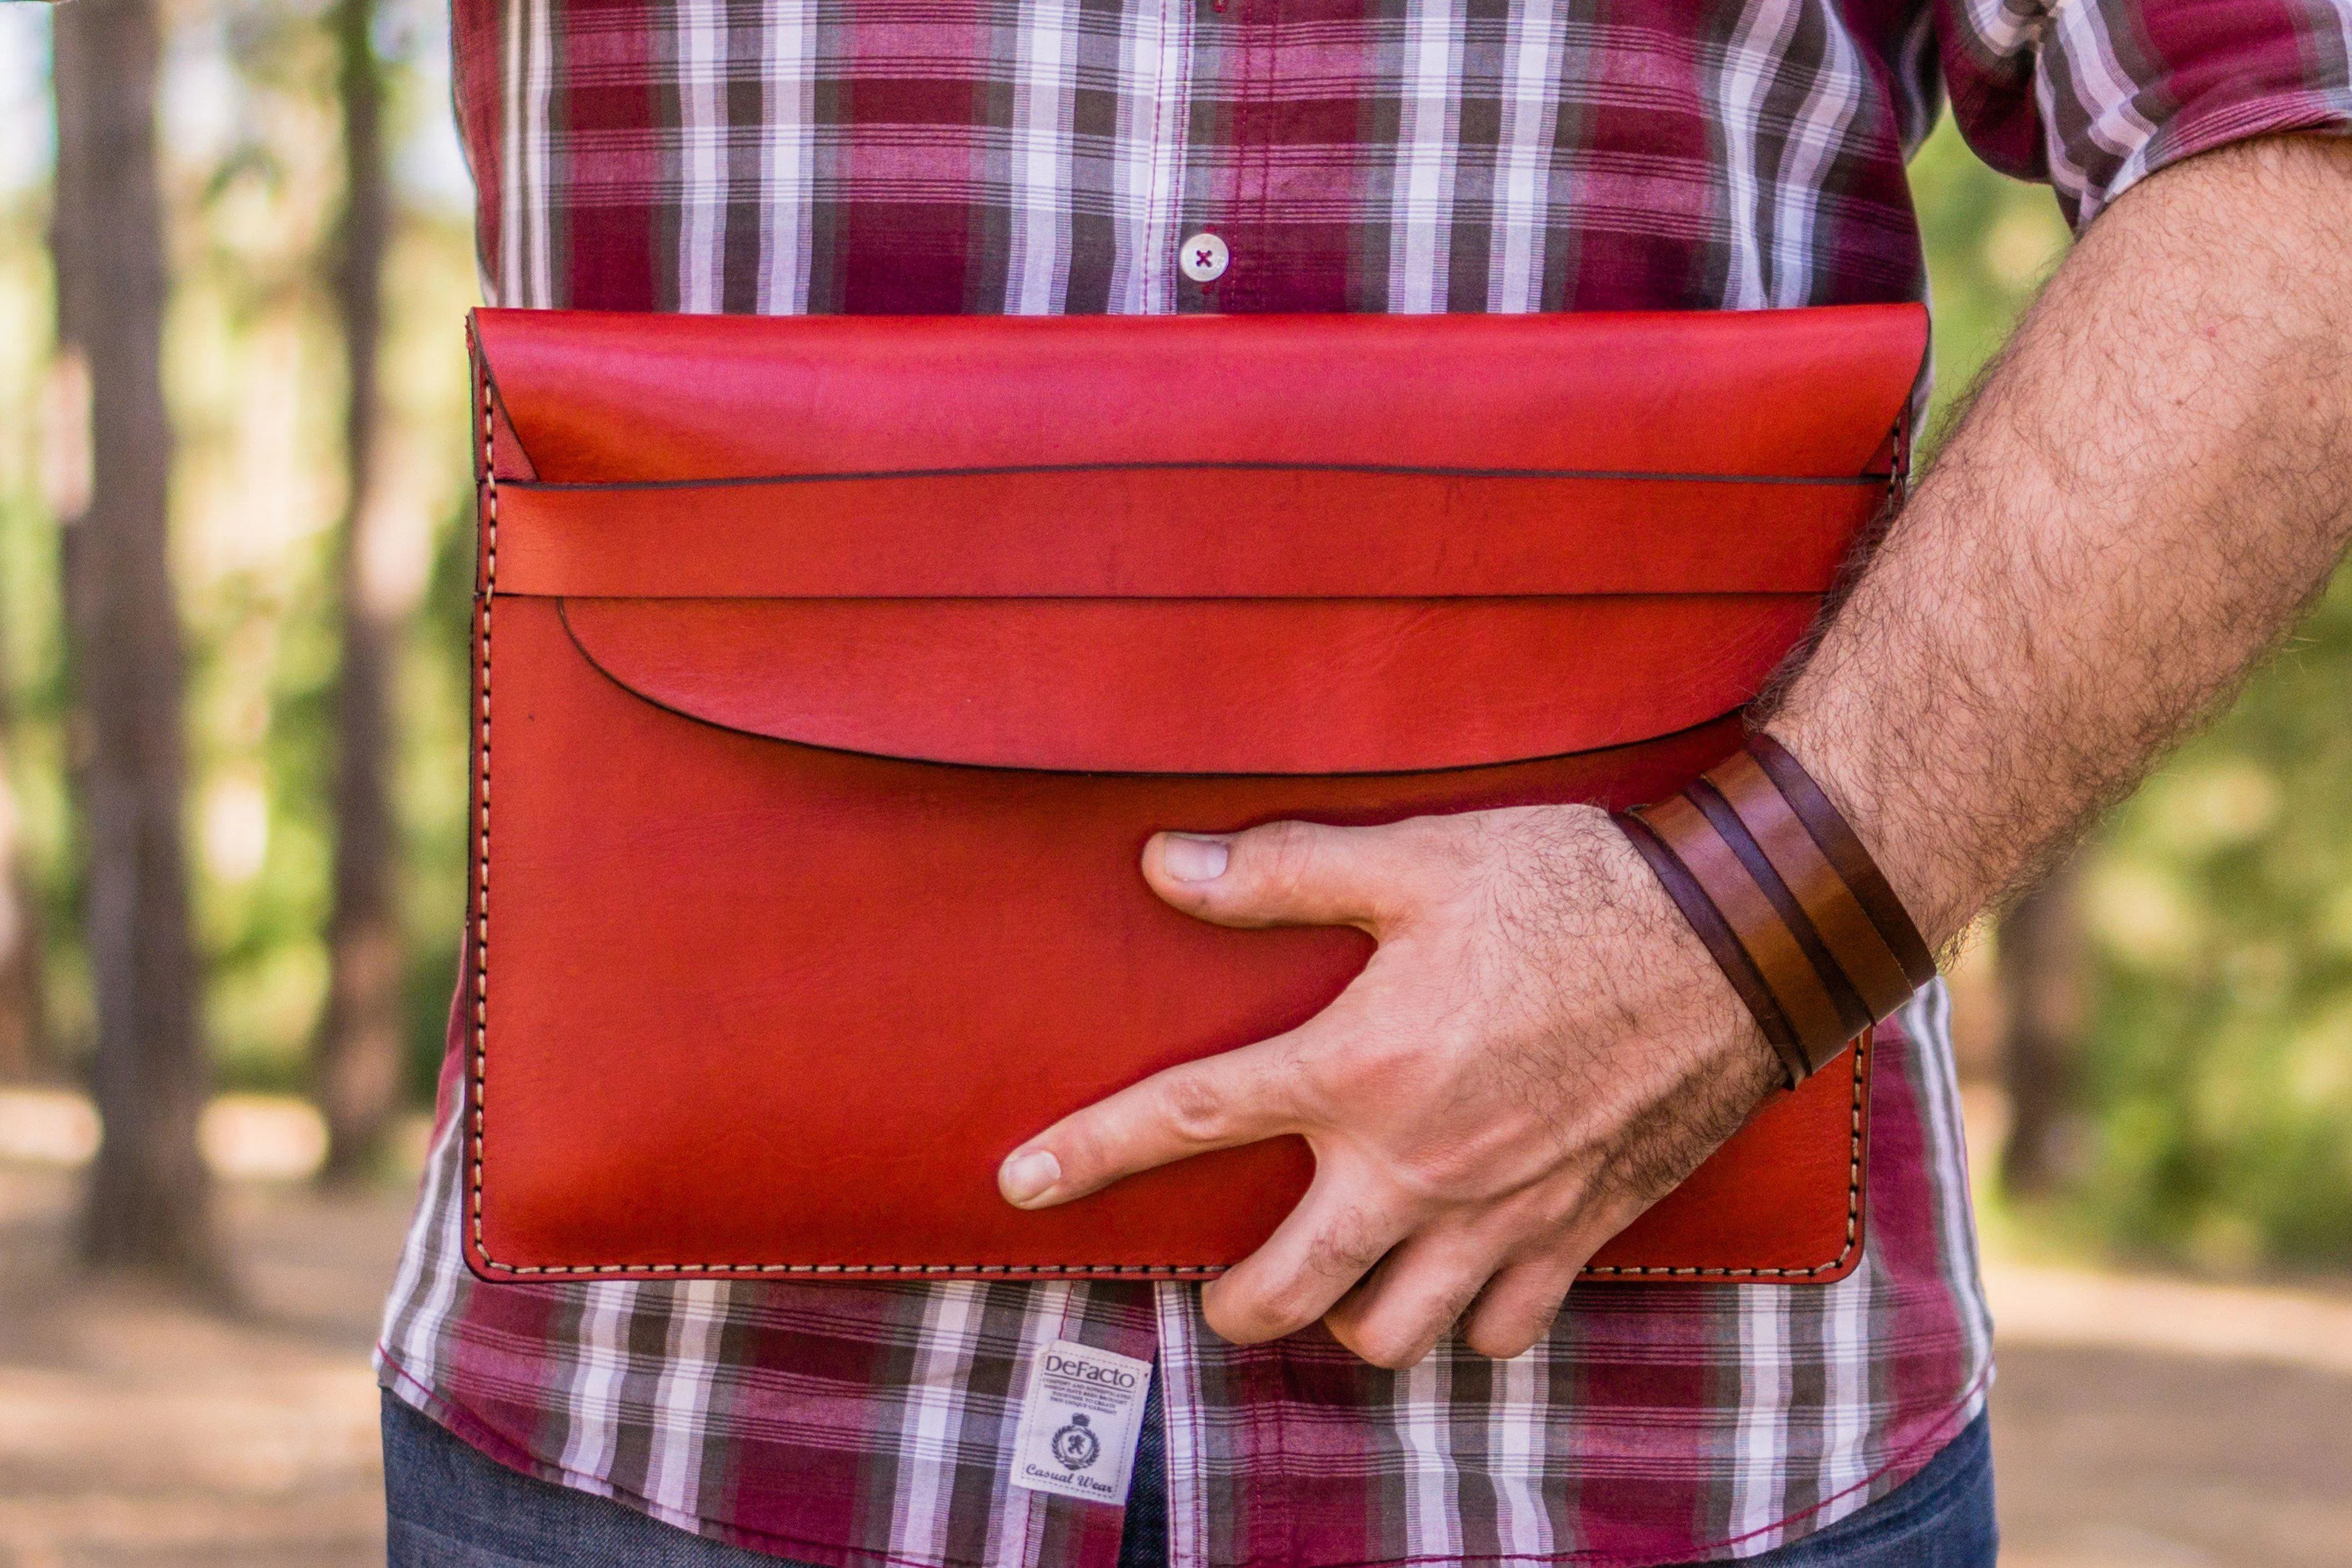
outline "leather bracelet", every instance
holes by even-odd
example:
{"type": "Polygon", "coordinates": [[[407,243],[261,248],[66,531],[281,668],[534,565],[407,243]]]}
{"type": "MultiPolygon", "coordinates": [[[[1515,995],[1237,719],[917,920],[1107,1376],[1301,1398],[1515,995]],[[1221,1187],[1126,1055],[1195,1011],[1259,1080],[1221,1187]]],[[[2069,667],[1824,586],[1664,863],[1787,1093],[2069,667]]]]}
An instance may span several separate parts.
{"type": "Polygon", "coordinates": [[[1936,962],[1916,925],[1863,843],[1808,772],[1769,735],[1759,731],[1749,738],[1746,750],[1756,760],[1867,913],[1869,919],[1898,959],[1914,990],[1936,977],[1936,962]]]}
{"type": "Polygon", "coordinates": [[[1788,1021],[1735,936],[1691,873],[1648,824],[1636,815],[1622,812],[1612,818],[1651,868],[1752,1015],[1787,1071],[1791,1085],[1802,1079],[1807,1061],[1788,1021]]]}
{"type": "MultiPolygon", "coordinates": [[[[1798,813],[1750,751],[1742,750],[1707,771],[1702,779],[1717,789],[1752,835],[1759,849],[1811,921],[1855,993],[1864,1011],[1874,1019],[1892,1012],[1926,981],[1915,977],[1798,813]]],[[[1917,948],[1927,977],[1933,978],[1933,967],[1922,942],[1917,948]]],[[[1903,931],[1918,940],[1909,918],[1895,903],[1903,931]]]]}
{"type": "Polygon", "coordinates": [[[1769,736],[1759,734],[1675,797],[1618,815],[1617,821],[1730,981],[1779,1054],[1792,1089],[1875,1022],[1895,1010],[1936,972],[1925,942],[1859,839],[1803,768],[1769,736]]]}

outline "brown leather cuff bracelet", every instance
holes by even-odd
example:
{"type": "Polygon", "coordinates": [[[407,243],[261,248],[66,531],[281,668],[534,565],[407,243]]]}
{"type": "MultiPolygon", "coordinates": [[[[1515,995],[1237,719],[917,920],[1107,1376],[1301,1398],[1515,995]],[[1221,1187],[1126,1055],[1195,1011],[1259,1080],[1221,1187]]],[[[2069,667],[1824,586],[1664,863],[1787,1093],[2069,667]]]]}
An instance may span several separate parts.
{"type": "Polygon", "coordinates": [[[1801,766],[1769,736],[1760,733],[1677,796],[1615,817],[1759,1022],[1795,1086],[1877,1020],[1892,1013],[1936,974],[1934,961],[1915,925],[1857,836],[1801,766]]]}

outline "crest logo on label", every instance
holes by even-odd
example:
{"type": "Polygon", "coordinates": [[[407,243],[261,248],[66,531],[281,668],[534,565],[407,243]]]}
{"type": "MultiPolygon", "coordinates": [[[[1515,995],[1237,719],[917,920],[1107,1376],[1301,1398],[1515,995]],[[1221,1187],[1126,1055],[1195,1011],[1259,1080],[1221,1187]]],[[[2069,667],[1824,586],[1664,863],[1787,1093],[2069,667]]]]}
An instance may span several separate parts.
{"type": "Polygon", "coordinates": [[[1126,1502],[1153,1367],[1151,1362],[1057,1339],[1032,1359],[1008,1479],[1013,1486],[1087,1502],[1117,1506],[1126,1502]]]}
{"type": "Polygon", "coordinates": [[[1059,1428],[1052,1437],[1051,1448],[1055,1458],[1071,1470],[1082,1470],[1092,1465],[1099,1458],[1101,1448],[1098,1438],[1090,1428],[1087,1415],[1077,1413],[1072,1416],[1070,1423],[1059,1428]]]}

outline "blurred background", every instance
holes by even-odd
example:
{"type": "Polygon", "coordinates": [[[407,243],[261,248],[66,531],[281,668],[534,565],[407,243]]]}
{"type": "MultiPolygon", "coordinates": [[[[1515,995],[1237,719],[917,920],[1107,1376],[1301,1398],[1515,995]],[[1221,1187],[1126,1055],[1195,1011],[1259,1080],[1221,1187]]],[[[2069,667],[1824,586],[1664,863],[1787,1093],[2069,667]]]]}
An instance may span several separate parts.
{"type": "MultiPolygon", "coordinates": [[[[62,20],[46,5],[0,3],[0,1565],[381,1563],[369,1343],[421,1157],[462,912],[469,538],[462,312],[476,299],[468,183],[447,112],[446,14],[431,0],[163,0],[159,13],[85,0],[62,20]]],[[[2004,1368],[1996,1403],[2009,1562],[2030,1565],[2352,1563],[2352,581],[2343,582],[2208,735],[2173,758],[2053,883],[1980,933],[1955,974],[1969,1117],[2004,1368]]],[[[2066,244],[2051,195],[1984,171],[1945,125],[1914,168],[1930,251],[1944,409],[1997,347],[2066,244]]]]}

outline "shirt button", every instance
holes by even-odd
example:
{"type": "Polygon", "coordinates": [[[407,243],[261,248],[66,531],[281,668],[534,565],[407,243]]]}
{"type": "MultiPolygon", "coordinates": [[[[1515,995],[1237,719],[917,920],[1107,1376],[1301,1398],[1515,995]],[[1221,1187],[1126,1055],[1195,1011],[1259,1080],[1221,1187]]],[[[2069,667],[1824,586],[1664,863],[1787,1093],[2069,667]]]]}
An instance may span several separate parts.
{"type": "Polygon", "coordinates": [[[1185,277],[1198,283],[1212,283],[1223,275],[1229,266],[1230,253],[1226,243],[1215,234],[1202,232],[1184,240],[1180,250],[1180,266],[1185,277]]]}

